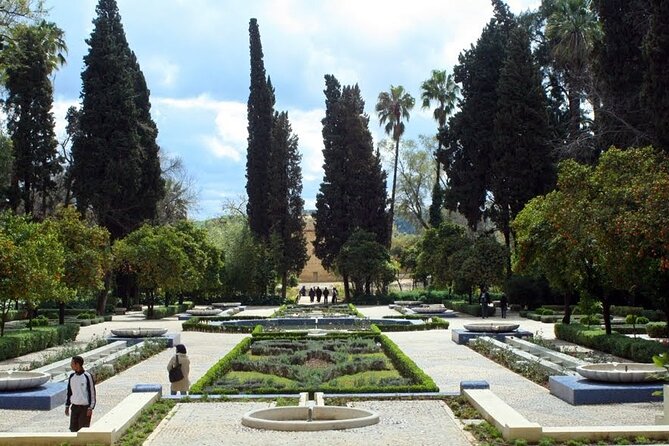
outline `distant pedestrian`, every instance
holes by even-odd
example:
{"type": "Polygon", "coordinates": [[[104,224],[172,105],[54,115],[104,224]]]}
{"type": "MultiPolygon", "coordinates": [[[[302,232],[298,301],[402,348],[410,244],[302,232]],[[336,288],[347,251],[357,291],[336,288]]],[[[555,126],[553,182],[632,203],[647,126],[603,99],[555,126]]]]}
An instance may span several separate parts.
{"type": "Polygon", "coordinates": [[[90,427],[91,417],[96,404],[96,392],[94,379],[90,373],[84,370],[84,359],[80,356],[73,356],[70,365],[73,371],[69,376],[67,387],[67,394],[65,406],[65,415],[70,417],[70,424],[69,428],[71,432],[77,432],[84,427],[90,427]]]}
{"type": "Polygon", "coordinates": [[[316,294],[314,289],[312,286],[309,291],[310,302],[312,303],[314,302],[315,294],[316,294]]]}
{"type": "Polygon", "coordinates": [[[327,287],[325,287],[323,291],[323,295],[324,303],[326,304],[328,303],[329,291],[327,287]]]}
{"type": "Polygon", "coordinates": [[[303,285],[300,290],[299,294],[301,295],[299,296],[305,297],[307,292],[306,291],[306,287],[307,286],[303,285]]]}
{"type": "Polygon", "coordinates": [[[508,305],[508,299],[505,294],[502,294],[500,301],[500,306],[501,316],[502,318],[506,318],[507,311],[508,305]]]}
{"type": "Polygon", "coordinates": [[[489,295],[487,289],[487,287],[482,287],[481,289],[481,293],[479,298],[479,302],[481,306],[481,314],[482,318],[485,318],[489,316],[487,316],[488,310],[488,306],[490,302],[489,295]]]}
{"type": "Polygon", "coordinates": [[[175,381],[169,380],[171,381],[170,385],[171,395],[176,395],[179,391],[182,395],[188,393],[190,385],[189,378],[190,362],[185,345],[181,344],[175,345],[175,354],[168,363],[167,368],[168,372],[169,372],[177,367],[181,367],[181,379],[175,381]]]}
{"type": "Polygon", "coordinates": [[[321,302],[322,292],[322,291],[319,286],[317,286],[316,291],[316,299],[319,304],[321,302]]]}
{"type": "Polygon", "coordinates": [[[337,304],[338,292],[335,286],[333,286],[332,289],[332,304],[337,304]]]}

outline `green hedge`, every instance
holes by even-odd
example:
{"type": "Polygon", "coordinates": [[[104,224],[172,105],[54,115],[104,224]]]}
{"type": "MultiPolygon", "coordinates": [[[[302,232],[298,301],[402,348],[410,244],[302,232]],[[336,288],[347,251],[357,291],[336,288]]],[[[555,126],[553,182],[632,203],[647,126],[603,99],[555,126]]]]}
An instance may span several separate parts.
{"type": "Polygon", "coordinates": [[[665,322],[651,322],[646,325],[646,331],[648,335],[652,338],[664,338],[669,337],[669,331],[665,322]]]}
{"type": "Polygon", "coordinates": [[[637,338],[631,338],[620,333],[614,332],[610,335],[606,335],[605,331],[601,328],[589,327],[579,324],[555,324],[555,332],[556,338],[560,339],[627,359],[636,362],[651,363],[654,355],[669,352],[668,347],[655,341],[637,338]]]}
{"type": "Polygon", "coordinates": [[[201,377],[196,383],[191,386],[190,391],[191,394],[203,394],[203,389],[219,379],[229,371],[231,367],[231,361],[248,350],[253,341],[252,337],[245,338],[239,343],[227,354],[222,358],[201,377]]]}
{"type": "MultiPolygon", "coordinates": [[[[472,315],[472,316],[481,317],[481,305],[477,304],[469,304],[465,301],[444,301],[444,305],[448,308],[458,312],[460,312],[472,315]]],[[[496,312],[496,307],[489,307],[487,316],[495,316],[496,312]]]]}
{"type": "Polygon", "coordinates": [[[8,332],[0,338],[0,360],[4,360],[18,357],[30,353],[66,343],[75,339],[79,331],[79,325],[73,324],[67,324],[63,325],[42,327],[36,327],[31,330],[24,330],[8,332]]]}
{"type": "Polygon", "coordinates": [[[390,332],[413,331],[424,331],[436,329],[448,329],[450,324],[449,322],[441,318],[436,317],[432,317],[432,322],[418,325],[419,324],[388,324],[378,325],[378,328],[383,332],[390,332]]]}
{"type": "Polygon", "coordinates": [[[254,327],[250,326],[235,326],[215,325],[211,325],[196,317],[194,317],[189,319],[182,324],[182,330],[185,331],[204,332],[213,333],[251,333],[254,327]]]}

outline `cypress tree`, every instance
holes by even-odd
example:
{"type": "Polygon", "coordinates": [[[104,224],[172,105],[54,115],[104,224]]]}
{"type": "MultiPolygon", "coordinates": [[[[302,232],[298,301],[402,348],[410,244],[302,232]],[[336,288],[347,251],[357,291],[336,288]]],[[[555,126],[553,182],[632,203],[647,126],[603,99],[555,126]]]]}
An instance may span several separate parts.
{"type": "Polygon", "coordinates": [[[250,45],[250,92],[247,105],[248,127],[248,143],[246,171],[247,182],[246,187],[248,197],[247,212],[250,227],[253,235],[267,241],[270,230],[268,207],[269,188],[268,183],[268,164],[272,135],[274,96],[271,84],[266,77],[263,59],[263,54],[257,20],[252,18],[249,25],[250,45]]]}
{"type": "Polygon", "coordinates": [[[303,219],[304,201],[301,196],[302,190],[302,176],[300,164],[301,158],[298,149],[298,137],[294,135],[286,112],[275,113],[272,131],[272,142],[269,160],[270,195],[268,200],[271,225],[270,230],[270,238],[271,250],[276,270],[281,279],[282,287],[282,298],[285,299],[288,282],[288,274],[301,271],[307,260],[306,240],[304,234],[305,223],[303,219]]]}
{"type": "Polygon", "coordinates": [[[643,54],[647,67],[643,83],[642,96],[643,105],[648,109],[650,117],[651,127],[650,131],[653,143],[663,150],[669,152],[669,2],[661,0],[650,0],[650,25],[643,43],[643,54]]]}
{"type": "Polygon", "coordinates": [[[445,207],[463,214],[466,218],[470,227],[475,230],[482,217],[489,185],[490,166],[494,144],[494,122],[497,110],[497,86],[501,68],[505,58],[506,43],[513,21],[513,17],[504,3],[494,0],[495,16],[486,26],[476,44],[459,55],[459,64],[454,67],[455,80],[462,85],[462,99],[459,104],[460,111],[449,120],[449,129],[440,133],[440,138],[446,149],[439,153],[439,159],[445,167],[448,179],[444,200],[445,207]]]}
{"type": "MultiPolygon", "coordinates": [[[[508,253],[510,253],[510,223],[530,199],[549,190],[554,183],[548,140],[550,131],[548,121],[546,100],[541,81],[541,76],[531,54],[529,34],[523,29],[518,27],[511,32],[507,47],[507,57],[502,67],[497,89],[498,95],[497,111],[494,123],[495,136],[494,143],[494,156],[491,161],[490,180],[490,187],[494,200],[491,216],[497,227],[503,234],[508,253]]],[[[511,273],[510,258],[507,254],[507,273],[511,273]]]]}
{"type": "Polygon", "coordinates": [[[645,145],[649,143],[648,132],[648,123],[652,120],[647,110],[642,107],[640,99],[645,67],[642,51],[642,43],[648,27],[648,4],[650,0],[594,0],[594,5],[599,17],[603,32],[603,38],[595,47],[594,69],[596,77],[596,84],[601,101],[601,108],[594,110],[600,149],[605,150],[612,145],[621,148],[645,145]]]}
{"type": "Polygon", "coordinates": [[[82,73],[82,106],[79,118],[79,130],[73,139],[72,189],[80,210],[92,209],[100,225],[108,229],[113,239],[121,238],[141,225],[144,220],[153,218],[156,214],[156,204],[164,192],[164,185],[156,171],[158,147],[155,143],[157,131],[150,117],[148,95],[143,76],[134,56],[128,46],[117,5],[115,0],[99,0],[96,10],[97,16],[93,21],[94,29],[87,42],[90,47],[89,52],[84,58],[85,69],[82,73]]]}
{"type": "MultiPolygon", "coordinates": [[[[342,87],[333,75],[325,75],[326,87],[324,91],[326,98],[326,114],[323,120],[324,162],[324,177],[317,194],[315,218],[315,237],[314,246],[316,255],[326,269],[334,268],[340,251],[351,235],[358,228],[375,234],[377,242],[386,245],[389,238],[389,217],[386,209],[387,199],[385,174],[381,168],[380,155],[374,152],[372,137],[368,127],[369,118],[364,112],[364,103],[358,85],[342,87]]],[[[349,296],[349,286],[348,277],[343,275],[345,296],[349,296]]]]}
{"type": "Polygon", "coordinates": [[[49,76],[59,63],[63,62],[62,56],[57,52],[65,47],[62,38],[63,32],[52,23],[43,22],[35,26],[19,24],[12,31],[12,38],[3,54],[3,63],[6,67],[6,79],[7,97],[4,104],[8,117],[8,128],[12,142],[14,162],[12,172],[10,206],[16,212],[21,203],[26,214],[38,213],[41,218],[45,217],[52,202],[56,186],[54,178],[62,169],[54,127],[55,123],[51,110],[53,102],[53,88],[49,76]],[[37,199],[41,201],[37,209],[35,203],[37,199]]]}

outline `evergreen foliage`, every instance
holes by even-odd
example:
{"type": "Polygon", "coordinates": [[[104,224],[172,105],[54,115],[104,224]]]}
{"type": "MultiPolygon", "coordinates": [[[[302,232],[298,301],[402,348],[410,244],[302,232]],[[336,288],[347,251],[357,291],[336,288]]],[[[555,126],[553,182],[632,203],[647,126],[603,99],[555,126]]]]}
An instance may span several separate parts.
{"type": "Polygon", "coordinates": [[[251,231],[255,236],[267,241],[269,236],[271,223],[268,211],[269,187],[269,155],[271,147],[274,99],[274,94],[270,82],[266,77],[264,65],[262,48],[257,21],[254,17],[249,23],[251,68],[250,75],[250,92],[247,105],[248,127],[248,143],[246,173],[247,182],[246,189],[248,198],[247,209],[247,214],[251,231]]]}
{"type": "Polygon", "coordinates": [[[12,29],[8,47],[2,51],[2,63],[5,69],[7,97],[4,103],[8,118],[8,128],[12,141],[14,164],[13,162],[10,207],[16,212],[21,205],[25,214],[38,214],[42,219],[53,206],[55,183],[52,178],[62,170],[54,128],[55,122],[51,111],[53,102],[53,89],[50,78],[52,71],[60,64],[64,62],[61,52],[65,50],[62,31],[52,23],[42,22],[38,25],[18,24],[12,29]],[[35,208],[38,200],[39,207],[35,208]]]}
{"type": "MultiPolygon", "coordinates": [[[[490,190],[495,197],[490,216],[504,236],[506,248],[510,251],[511,235],[510,223],[530,199],[551,189],[554,185],[554,178],[548,142],[549,129],[546,111],[547,105],[541,81],[540,73],[535,64],[531,53],[529,36],[523,28],[516,27],[511,33],[507,46],[507,57],[502,67],[497,89],[498,96],[497,111],[494,123],[494,154],[491,160],[490,179],[490,190]]],[[[509,259],[507,271],[511,271],[509,259]]]]}
{"type": "Polygon", "coordinates": [[[275,113],[272,131],[272,140],[268,174],[271,181],[269,182],[268,213],[271,219],[270,240],[272,255],[277,273],[281,279],[282,287],[282,299],[286,297],[289,273],[299,273],[306,263],[307,259],[306,241],[304,233],[305,223],[303,219],[304,201],[301,196],[302,188],[302,177],[300,165],[301,157],[298,150],[298,137],[294,135],[286,112],[275,113]]]}
{"type": "Polygon", "coordinates": [[[114,240],[124,236],[141,225],[143,221],[155,219],[156,213],[156,203],[164,195],[164,184],[157,171],[158,165],[155,124],[150,120],[148,94],[136,59],[130,50],[126,39],[117,5],[115,0],[99,0],[96,10],[97,16],[93,21],[94,29],[87,42],[90,47],[89,52],[84,58],[85,69],[82,73],[82,106],[79,118],[79,130],[74,137],[72,150],[73,164],[72,168],[73,192],[77,200],[77,207],[83,211],[91,208],[99,224],[107,228],[114,240]]]}
{"type": "Polygon", "coordinates": [[[647,30],[649,0],[592,0],[604,34],[602,38],[595,48],[594,68],[596,76],[596,84],[601,102],[601,109],[596,114],[597,131],[601,149],[607,149],[612,145],[622,148],[638,146],[648,143],[648,128],[649,116],[646,109],[642,108],[640,97],[644,75],[642,48],[642,43],[647,30]]]}
{"type": "Polygon", "coordinates": [[[494,0],[495,16],[486,26],[476,44],[459,55],[459,64],[454,67],[455,80],[462,85],[462,98],[459,103],[460,111],[450,119],[448,131],[440,133],[440,137],[446,149],[439,154],[448,178],[445,199],[445,207],[463,214],[466,218],[470,227],[475,229],[482,217],[489,183],[490,166],[494,144],[494,122],[497,111],[497,86],[502,65],[505,59],[508,34],[513,23],[513,18],[505,4],[494,0]]]}
{"type": "Polygon", "coordinates": [[[647,67],[643,83],[642,96],[642,102],[650,117],[651,127],[650,133],[655,146],[669,152],[669,3],[662,0],[650,0],[650,22],[648,31],[643,42],[643,54],[647,67]]]}
{"type": "Polygon", "coordinates": [[[335,265],[339,252],[355,229],[359,228],[375,234],[377,242],[386,245],[389,239],[388,219],[385,209],[386,201],[385,174],[381,168],[380,155],[374,152],[371,134],[368,128],[369,118],[364,112],[364,103],[358,86],[347,86],[342,89],[336,78],[331,75],[325,75],[326,87],[324,91],[326,98],[326,114],[323,120],[324,162],[324,179],[320,186],[316,201],[314,251],[326,269],[332,269],[335,265]]]}

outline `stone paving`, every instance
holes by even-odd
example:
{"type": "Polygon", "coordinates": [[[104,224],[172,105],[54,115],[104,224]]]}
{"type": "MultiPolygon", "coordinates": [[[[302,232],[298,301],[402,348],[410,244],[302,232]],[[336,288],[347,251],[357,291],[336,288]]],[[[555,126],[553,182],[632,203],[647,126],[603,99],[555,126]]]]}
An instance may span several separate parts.
{"type": "MultiPolygon", "coordinates": [[[[436,442],[457,446],[473,444],[446,406],[437,401],[367,401],[354,404],[380,412],[381,424],[348,431],[334,431],[303,433],[267,432],[243,427],[239,421],[244,412],[266,406],[262,403],[227,402],[179,404],[170,416],[165,419],[146,443],[150,445],[195,444],[199,445],[218,444],[258,444],[303,445],[321,442],[329,446],[363,443],[403,445],[432,444],[436,442]]],[[[661,412],[661,403],[587,406],[572,406],[550,395],[546,389],[527,380],[467,348],[452,342],[450,330],[386,333],[390,338],[435,380],[442,391],[458,391],[461,380],[487,380],[496,394],[530,420],[546,426],[632,424],[653,424],[654,416],[661,412]]],[[[165,393],[170,389],[165,366],[174,351],[169,349],[97,385],[99,404],[94,414],[94,419],[102,416],[130,393],[132,386],[137,383],[161,383],[165,393]]],[[[191,381],[195,382],[246,335],[182,332],[180,341],[187,346],[191,362],[191,381]]],[[[67,432],[67,422],[62,407],[48,412],[14,411],[0,410],[0,432],[50,431],[67,432]]],[[[102,336],[113,328],[154,326],[167,328],[171,331],[181,331],[182,321],[172,320],[150,321],[142,320],[139,315],[114,316],[113,321],[82,328],[76,341],[85,343],[94,336],[102,336]]],[[[510,313],[509,321],[517,320],[522,327],[547,339],[554,337],[551,325],[520,318],[510,313]]],[[[376,317],[398,314],[386,306],[357,307],[365,316],[376,317]]],[[[275,308],[255,306],[240,314],[264,316],[271,314],[275,308]]],[[[452,329],[480,319],[468,317],[449,318],[452,329]]],[[[12,361],[5,361],[0,367],[10,367],[12,361]]],[[[26,357],[13,360],[15,366],[26,357]]],[[[490,322],[502,319],[491,317],[490,322]]]]}

